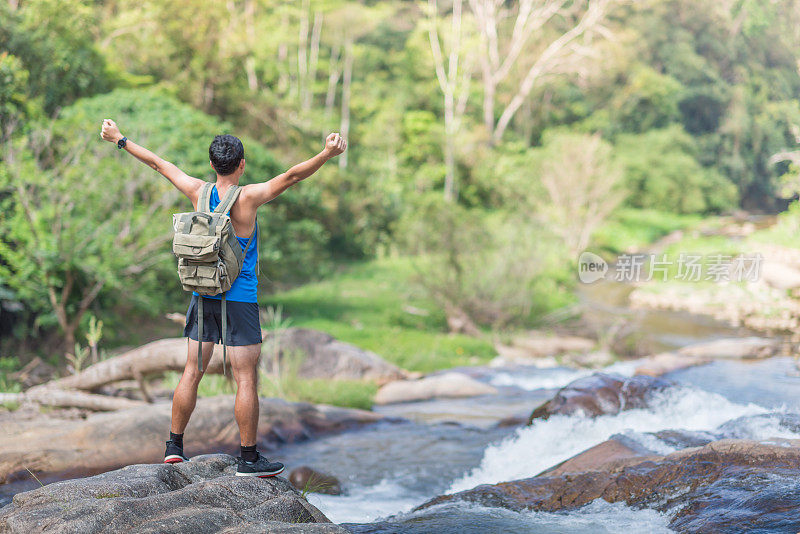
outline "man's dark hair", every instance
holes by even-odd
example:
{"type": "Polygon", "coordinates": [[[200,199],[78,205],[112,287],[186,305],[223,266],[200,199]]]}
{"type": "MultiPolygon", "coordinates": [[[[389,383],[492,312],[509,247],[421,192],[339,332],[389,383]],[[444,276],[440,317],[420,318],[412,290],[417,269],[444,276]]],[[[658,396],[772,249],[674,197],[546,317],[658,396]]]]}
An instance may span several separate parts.
{"type": "Polygon", "coordinates": [[[224,176],[232,174],[237,168],[239,164],[244,157],[244,149],[241,140],[231,134],[216,135],[209,148],[209,157],[214,170],[220,175],[224,176]]]}

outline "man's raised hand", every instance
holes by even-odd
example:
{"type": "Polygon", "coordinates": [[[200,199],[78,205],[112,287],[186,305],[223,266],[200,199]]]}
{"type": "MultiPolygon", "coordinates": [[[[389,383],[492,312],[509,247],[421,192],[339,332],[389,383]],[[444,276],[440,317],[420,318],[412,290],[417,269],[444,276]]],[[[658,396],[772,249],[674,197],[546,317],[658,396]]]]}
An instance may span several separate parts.
{"type": "Polygon", "coordinates": [[[101,137],[105,140],[111,142],[116,143],[123,137],[121,134],[119,129],[114,121],[110,119],[105,119],[102,124],[101,133],[101,137]]]}
{"type": "Polygon", "coordinates": [[[327,136],[324,151],[329,158],[337,156],[341,154],[346,150],[347,144],[346,140],[338,133],[332,133],[327,136]]]}

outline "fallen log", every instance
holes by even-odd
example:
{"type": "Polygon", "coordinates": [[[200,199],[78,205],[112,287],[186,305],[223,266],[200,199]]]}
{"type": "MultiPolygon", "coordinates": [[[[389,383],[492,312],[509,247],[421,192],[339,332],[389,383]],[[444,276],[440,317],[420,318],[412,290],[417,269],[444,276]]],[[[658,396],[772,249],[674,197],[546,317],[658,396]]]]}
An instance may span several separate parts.
{"type": "MultiPolygon", "coordinates": [[[[167,338],[152,342],[119,355],[91,365],[79,373],[30,388],[28,392],[41,389],[50,389],[55,388],[89,391],[114,382],[133,379],[139,381],[143,376],[162,373],[166,371],[182,371],[186,365],[187,351],[187,338],[167,338]]],[[[222,345],[215,345],[211,361],[207,367],[206,373],[222,374],[222,345]]]]}
{"type": "Polygon", "coordinates": [[[81,391],[72,391],[55,388],[32,388],[22,393],[0,393],[0,403],[14,402],[18,403],[31,402],[41,405],[62,408],[74,407],[97,411],[110,411],[121,410],[141,406],[146,403],[121,397],[113,397],[88,393],[81,391]]]}

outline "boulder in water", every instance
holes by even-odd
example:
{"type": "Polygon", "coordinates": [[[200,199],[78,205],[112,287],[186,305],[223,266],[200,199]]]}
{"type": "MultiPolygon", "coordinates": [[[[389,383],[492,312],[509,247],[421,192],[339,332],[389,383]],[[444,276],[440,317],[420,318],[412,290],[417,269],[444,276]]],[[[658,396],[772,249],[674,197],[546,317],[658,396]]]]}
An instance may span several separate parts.
{"type": "Polygon", "coordinates": [[[578,508],[599,497],[611,503],[622,502],[635,507],[650,507],[663,512],[674,512],[669,527],[682,532],[776,531],[795,532],[800,531],[800,516],[797,496],[800,492],[800,440],[774,438],[768,441],[728,439],[715,441],[703,446],[680,450],[665,456],[645,456],[632,460],[622,467],[612,462],[578,473],[548,474],[515,481],[481,485],[470,490],[438,497],[420,506],[417,510],[448,502],[463,501],[493,507],[501,507],[516,511],[537,510],[553,512],[578,508]]]}
{"type": "Polygon", "coordinates": [[[416,401],[447,397],[451,398],[468,397],[497,393],[497,389],[489,385],[474,379],[462,373],[456,372],[447,372],[439,374],[432,375],[416,380],[406,380],[392,382],[381,387],[376,394],[375,404],[387,404],[403,402],[416,401]]]}
{"type": "Polygon", "coordinates": [[[276,335],[269,332],[264,338],[263,351],[269,351],[276,347],[282,360],[294,352],[303,358],[298,370],[298,376],[309,378],[364,380],[371,380],[381,384],[407,377],[408,373],[383,359],[374,353],[336,339],[327,333],[311,329],[297,328],[289,328],[276,335]]]}
{"type": "Polygon", "coordinates": [[[222,531],[239,533],[260,532],[344,534],[346,530],[333,524],[315,507],[306,501],[290,483],[279,477],[265,479],[235,476],[235,459],[227,455],[209,455],[196,457],[182,464],[148,464],[132,465],[88,478],[67,480],[15,495],[12,502],[0,510],[0,532],[26,534],[50,531],[91,533],[96,532],[209,533],[222,531]]]}
{"type": "Polygon", "coordinates": [[[292,470],[289,475],[289,480],[294,487],[302,491],[335,495],[341,495],[341,485],[339,480],[334,476],[319,472],[307,466],[301,466],[292,470]]]}
{"type": "Polygon", "coordinates": [[[529,424],[538,419],[547,419],[553,415],[573,415],[580,414],[591,417],[608,414],[615,414],[627,409],[646,408],[653,393],[671,387],[671,383],[663,379],[646,376],[636,376],[628,378],[617,375],[601,373],[595,373],[590,376],[577,379],[561,389],[554,397],[534,410],[529,419],[529,424]]]}

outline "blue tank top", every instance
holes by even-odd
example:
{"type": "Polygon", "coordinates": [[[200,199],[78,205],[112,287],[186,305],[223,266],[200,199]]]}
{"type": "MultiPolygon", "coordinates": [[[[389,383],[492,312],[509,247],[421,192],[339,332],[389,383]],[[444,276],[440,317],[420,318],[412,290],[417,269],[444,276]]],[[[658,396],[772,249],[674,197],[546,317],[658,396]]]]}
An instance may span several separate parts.
{"type": "MultiPolygon", "coordinates": [[[[258,282],[256,273],[256,269],[258,253],[258,243],[255,235],[245,256],[241,273],[234,281],[231,288],[226,293],[226,301],[232,301],[253,303],[257,303],[257,286],[258,282]]],[[[220,198],[215,184],[212,188],[210,196],[210,209],[213,211],[220,202],[220,198]]],[[[250,236],[244,238],[237,235],[237,238],[243,251],[244,251],[250,236]]],[[[217,299],[221,299],[221,294],[216,295],[208,295],[204,298],[217,299]]],[[[194,296],[199,294],[193,291],[194,296]]],[[[257,223],[255,231],[257,231],[257,223]]]]}

